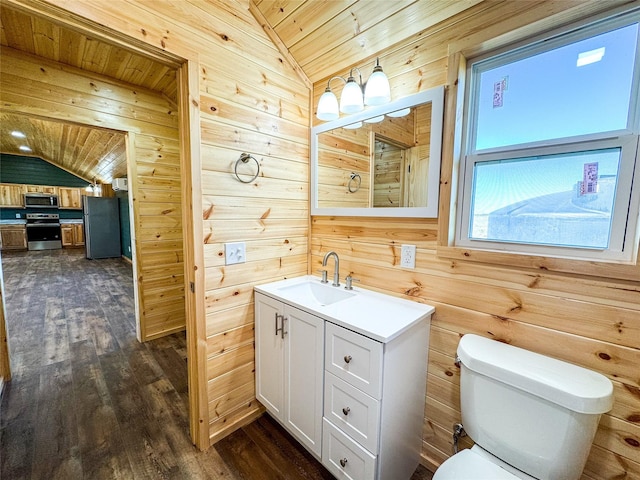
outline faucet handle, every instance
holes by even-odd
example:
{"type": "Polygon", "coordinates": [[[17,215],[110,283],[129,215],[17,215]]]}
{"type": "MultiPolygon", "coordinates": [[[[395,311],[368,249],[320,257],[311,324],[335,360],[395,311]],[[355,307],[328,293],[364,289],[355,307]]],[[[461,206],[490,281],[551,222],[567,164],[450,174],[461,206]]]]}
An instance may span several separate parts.
{"type": "Polygon", "coordinates": [[[347,290],[353,290],[352,282],[354,281],[359,282],[360,280],[356,278],[354,278],[350,275],[348,275],[345,279],[346,284],[344,288],[347,290]]]}
{"type": "Polygon", "coordinates": [[[327,270],[318,270],[318,273],[321,273],[322,276],[321,283],[328,283],[327,276],[327,270]]]}

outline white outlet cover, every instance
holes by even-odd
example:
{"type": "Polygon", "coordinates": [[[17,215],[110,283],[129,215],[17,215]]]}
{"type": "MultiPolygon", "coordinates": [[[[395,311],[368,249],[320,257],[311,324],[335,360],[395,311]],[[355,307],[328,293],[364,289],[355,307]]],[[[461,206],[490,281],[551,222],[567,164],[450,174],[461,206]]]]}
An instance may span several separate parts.
{"type": "Polygon", "coordinates": [[[401,245],[401,267],[406,268],[415,268],[416,250],[416,245],[401,245]]]}
{"type": "Polygon", "coordinates": [[[231,265],[241,263],[245,263],[246,259],[246,246],[245,242],[231,242],[224,244],[225,248],[225,265],[231,265]]]}

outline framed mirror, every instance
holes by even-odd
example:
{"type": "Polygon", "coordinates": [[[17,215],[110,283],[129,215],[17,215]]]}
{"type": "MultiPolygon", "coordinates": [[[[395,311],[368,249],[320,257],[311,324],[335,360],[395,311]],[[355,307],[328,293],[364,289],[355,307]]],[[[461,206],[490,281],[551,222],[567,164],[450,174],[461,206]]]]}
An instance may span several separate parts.
{"type": "Polygon", "coordinates": [[[444,87],[438,87],[314,127],[311,132],[311,214],[333,216],[424,217],[437,218],[444,100],[444,87]]]}

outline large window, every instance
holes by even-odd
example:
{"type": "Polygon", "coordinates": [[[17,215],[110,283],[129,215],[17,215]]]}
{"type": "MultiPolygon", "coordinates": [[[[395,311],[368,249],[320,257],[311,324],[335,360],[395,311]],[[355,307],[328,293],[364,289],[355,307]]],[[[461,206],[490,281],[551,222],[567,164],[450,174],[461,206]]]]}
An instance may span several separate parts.
{"type": "Polygon", "coordinates": [[[469,61],[464,130],[464,153],[459,194],[456,244],[469,248],[569,258],[633,263],[637,256],[640,194],[639,129],[640,13],[635,12],[503,53],[469,61]]]}

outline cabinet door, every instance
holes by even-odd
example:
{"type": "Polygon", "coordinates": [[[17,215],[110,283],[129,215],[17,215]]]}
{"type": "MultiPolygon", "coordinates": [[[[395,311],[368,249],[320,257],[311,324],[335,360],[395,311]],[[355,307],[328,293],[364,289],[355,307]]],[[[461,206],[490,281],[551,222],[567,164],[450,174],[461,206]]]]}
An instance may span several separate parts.
{"type": "Polygon", "coordinates": [[[72,246],[74,245],[74,239],[73,226],[70,224],[61,224],[61,239],[63,247],[72,246]]]}
{"type": "Polygon", "coordinates": [[[82,246],[85,244],[84,239],[84,231],[83,224],[79,223],[81,224],[75,224],[73,225],[74,235],[74,244],[77,246],[82,246]]]}
{"type": "Polygon", "coordinates": [[[322,441],[323,377],[324,320],[292,307],[285,306],[284,312],[285,346],[285,392],[287,405],[285,411],[285,424],[298,439],[302,443],[320,458],[322,441]]]}
{"type": "Polygon", "coordinates": [[[76,188],[66,187],[59,187],[59,204],[60,208],[79,209],[81,208],[81,194],[80,189],[76,188]]]}
{"type": "Polygon", "coordinates": [[[54,186],[40,185],[25,185],[25,191],[28,193],[40,193],[45,194],[58,195],[58,187],[54,186]]]}
{"type": "Polygon", "coordinates": [[[279,331],[275,329],[283,323],[280,316],[283,312],[282,303],[256,292],[255,297],[255,332],[256,340],[255,349],[256,383],[256,397],[274,417],[283,422],[284,414],[284,342],[279,331]]]}
{"type": "Polygon", "coordinates": [[[21,184],[2,184],[0,187],[0,205],[8,207],[20,207],[24,207],[23,194],[25,190],[25,186],[21,184]]]}
{"type": "Polygon", "coordinates": [[[1,244],[3,250],[18,250],[27,248],[26,231],[25,227],[21,226],[22,227],[4,227],[0,228],[1,244]]]}

